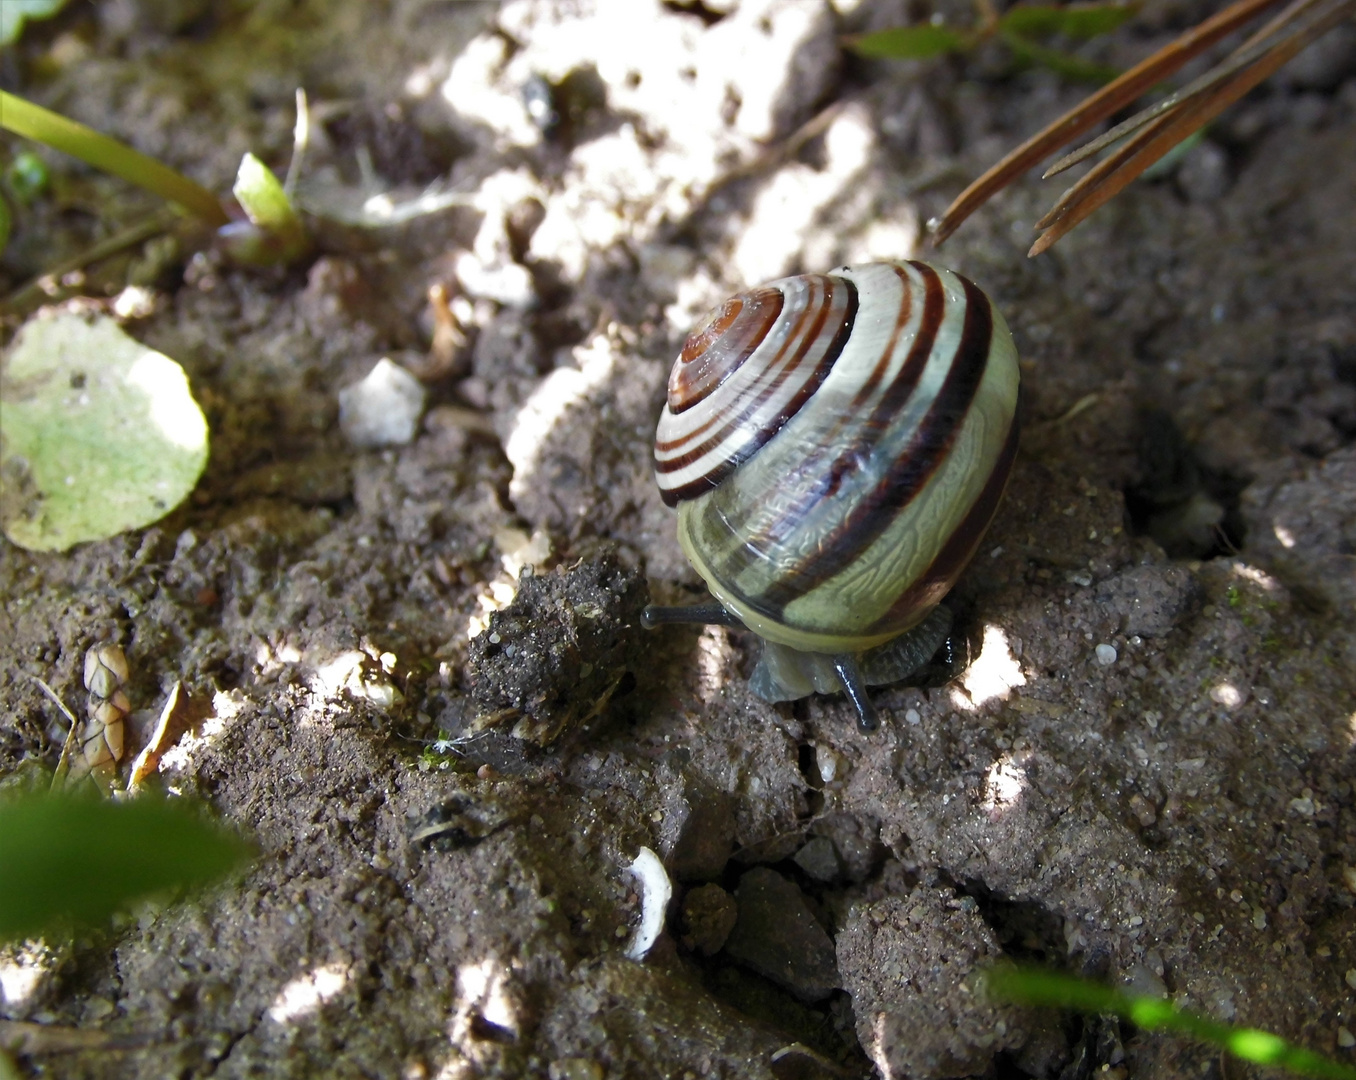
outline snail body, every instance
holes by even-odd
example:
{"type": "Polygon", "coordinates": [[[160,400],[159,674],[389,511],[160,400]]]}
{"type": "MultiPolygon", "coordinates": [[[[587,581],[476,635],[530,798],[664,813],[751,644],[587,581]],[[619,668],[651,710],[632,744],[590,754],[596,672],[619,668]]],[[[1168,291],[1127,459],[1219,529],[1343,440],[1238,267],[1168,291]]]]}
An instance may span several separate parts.
{"type": "Polygon", "coordinates": [[[647,609],[647,622],[709,621],[746,626],[768,643],[750,686],[769,701],[846,689],[865,729],[876,721],[862,686],[906,677],[901,666],[925,664],[949,632],[950,614],[938,606],[973,554],[997,507],[1016,451],[1017,353],[1004,320],[977,286],[950,271],[910,261],[842,267],[829,274],[788,277],[731,298],[688,338],[673,368],[655,442],[656,479],[665,502],[677,508],[679,542],[715,598],[715,605],[647,609]]]}

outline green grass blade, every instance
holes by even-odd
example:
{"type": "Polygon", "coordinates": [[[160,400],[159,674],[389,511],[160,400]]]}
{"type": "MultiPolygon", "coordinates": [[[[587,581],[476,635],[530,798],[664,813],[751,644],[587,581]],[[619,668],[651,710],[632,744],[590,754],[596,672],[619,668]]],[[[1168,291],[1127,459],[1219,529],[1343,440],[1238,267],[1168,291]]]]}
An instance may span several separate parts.
{"type": "Polygon", "coordinates": [[[1060,33],[1083,40],[1113,32],[1134,16],[1139,10],[1139,3],[1125,3],[1113,0],[1106,3],[1073,4],[1065,6],[1041,5],[1019,5],[1012,8],[1001,17],[999,24],[1001,29],[1010,30],[1021,35],[1043,36],[1060,33]]]}
{"type": "Polygon", "coordinates": [[[1173,1030],[1214,1044],[1232,1055],[1257,1064],[1276,1066],[1296,1074],[1328,1080],[1356,1080],[1356,1068],[1338,1063],[1291,1044],[1273,1034],[1255,1029],[1233,1027],[1181,1009],[1164,1000],[1145,996],[1133,996],[1074,977],[1032,969],[993,968],[986,974],[985,989],[993,998],[1019,1004],[1061,1008],[1094,1014],[1115,1014],[1146,1030],[1173,1030]]]}
{"type": "Polygon", "coordinates": [[[963,51],[970,45],[967,36],[944,27],[924,24],[910,27],[896,27],[866,34],[850,36],[844,39],[844,45],[862,57],[876,59],[924,59],[944,54],[963,51]]]}
{"type": "Polygon", "coordinates": [[[14,95],[0,91],[0,126],[74,156],[90,165],[134,183],[175,203],[214,226],[225,225],[229,220],[217,198],[205,188],[160,162],[112,138],[14,95]]]}
{"type": "Polygon", "coordinates": [[[120,802],[64,796],[31,796],[0,802],[0,940],[30,937],[66,919],[85,925],[96,925],[137,897],[172,889],[203,885],[231,871],[246,859],[249,849],[242,840],[178,802],[149,798],[120,802]]]}

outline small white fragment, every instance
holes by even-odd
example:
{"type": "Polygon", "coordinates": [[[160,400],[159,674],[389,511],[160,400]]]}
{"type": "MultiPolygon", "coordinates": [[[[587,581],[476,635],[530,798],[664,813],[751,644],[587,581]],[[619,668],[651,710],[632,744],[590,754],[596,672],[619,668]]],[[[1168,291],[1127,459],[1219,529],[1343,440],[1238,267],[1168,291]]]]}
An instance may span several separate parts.
{"type": "Polygon", "coordinates": [[[345,437],[353,446],[369,448],[407,444],[414,438],[425,403],[426,393],[421,383],[408,372],[387,358],[382,358],[362,381],[343,388],[338,393],[340,426],[345,437]]]}
{"type": "Polygon", "coordinates": [[[1106,643],[1101,643],[1096,646],[1095,651],[1095,656],[1098,664],[1102,666],[1110,666],[1116,663],[1118,657],[1118,653],[1115,647],[1106,643]]]}
{"type": "Polygon", "coordinates": [[[1339,1046],[1345,1049],[1349,1049],[1356,1046],[1356,1037],[1346,1026],[1339,1026],[1337,1030],[1337,1042],[1339,1046]]]}
{"type": "Polygon", "coordinates": [[[821,779],[826,784],[833,782],[838,776],[842,757],[833,750],[823,746],[816,748],[816,762],[821,779]]]}
{"type": "Polygon", "coordinates": [[[1223,682],[1211,688],[1210,697],[1213,702],[1228,709],[1237,708],[1243,701],[1244,697],[1241,691],[1231,683],[1223,682]]]}
{"type": "Polygon", "coordinates": [[[1342,868],[1342,876],[1344,883],[1349,891],[1356,894],[1356,866],[1347,865],[1342,868]]]}
{"type": "Polygon", "coordinates": [[[1305,796],[1304,797],[1294,798],[1289,801],[1289,809],[1293,812],[1305,817],[1312,817],[1315,812],[1315,806],[1311,797],[1305,796]]]}
{"type": "Polygon", "coordinates": [[[921,721],[921,714],[916,708],[908,708],[905,713],[905,720],[910,725],[918,725],[921,721]]]}
{"type": "Polygon", "coordinates": [[[672,896],[672,885],[660,858],[649,847],[641,847],[635,859],[628,869],[638,880],[641,900],[641,920],[633,938],[626,948],[625,954],[629,959],[642,960],[651,949],[663,928],[667,906],[672,896]]]}
{"type": "Polygon", "coordinates": [[[1346,984],[1356,991],[1356,968],[1351,968],[1346,971],[1345,978],[1346,984]]]}

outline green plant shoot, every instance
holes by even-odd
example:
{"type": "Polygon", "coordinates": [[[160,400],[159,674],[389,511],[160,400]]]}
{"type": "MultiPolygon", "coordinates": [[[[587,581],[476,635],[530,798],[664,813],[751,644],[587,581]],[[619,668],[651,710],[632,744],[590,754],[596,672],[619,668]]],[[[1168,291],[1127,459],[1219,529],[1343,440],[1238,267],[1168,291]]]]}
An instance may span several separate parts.
{"type": "Polygon", "coordinates": [[[242,159],[232,191],[248,218],[250,225],[243,228],[236,224],[223,231],[223,239],[229,253],[239,261],[256,264],[290,262],[303,255],[309,246],[309,240],[303,224],[281,182],[254,154],[248,152],[242,159]]]}
{"type": "Polygon", "coordinates": [[[1356,1080],[1356,1069],[1333,1061],[1291,1044],[1270,1032],[1228,1025],[1182,1009],[1163,999],[1131,995],[1075,977],[1033,969],[994,968],[985,975],[985,991],[994,999],[1020,1004],[1063,1008],[1091,1014],[1114,1014],[1148,1031],[1161,1030],[1177,1031],[1217,1045],[1227,1053],[1256,1064],[1279,1067],[1299,1075],[1332,1080],[1356,1080]]]}

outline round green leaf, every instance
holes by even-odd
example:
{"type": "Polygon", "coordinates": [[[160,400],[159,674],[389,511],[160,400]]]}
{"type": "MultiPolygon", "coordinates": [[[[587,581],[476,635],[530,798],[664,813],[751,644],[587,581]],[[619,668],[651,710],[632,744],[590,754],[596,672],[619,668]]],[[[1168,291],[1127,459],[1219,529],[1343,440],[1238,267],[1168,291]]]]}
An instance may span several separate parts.
{"type": "Polygon", "coordinates": [[[208,454],[208,427],[178,363],[128,337],[112,319],[63,312],[31,319],[20,331],[0,375],[0,525],[11,542],[32,550],[65,550],[77,543],[104,538],[154,523],[179,504],[192,490],[205,467],[208,454]]]}

